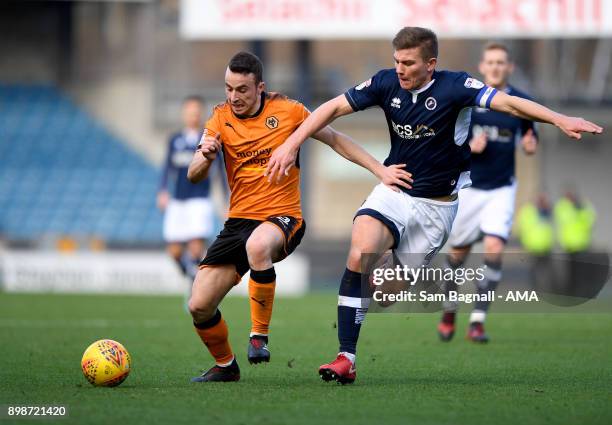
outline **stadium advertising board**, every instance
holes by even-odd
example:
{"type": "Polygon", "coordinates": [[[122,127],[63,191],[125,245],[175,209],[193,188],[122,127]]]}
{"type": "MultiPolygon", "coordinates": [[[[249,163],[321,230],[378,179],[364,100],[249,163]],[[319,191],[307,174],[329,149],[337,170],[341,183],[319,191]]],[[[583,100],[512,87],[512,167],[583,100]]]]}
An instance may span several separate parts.
{"type": "Polygon", "coordinates": [[[420,26],[432,28],[443,38],[467,37],[472,38],[489,38],[493,35],[502,38],[600,37],[612,35],[612,2],[603,0],[205,0],[181,0],[180,28],[182,36],[188,39],[262,39],[390,38],[401,26],[420,26]]]}
{"type": "MultiPolygon", "coordinates": [[[[91,293],[136,294],[184,294],[190,283],[178,271],[175,264],[164,253],[144,251],[120,252],[62,254],[53,252],[7,251],[0,258],[0,289],[9,292],[91,293]]],[[[288,283],[278,287],[277,296],[300,296],[308,292],[309,272],[308,260],[304,256],[296,254],[277,264],[278,275],[288,283]]],[[[246,296],[248,292],[248,274],[246,274],[241,285],[236,285],[232,291],[232,295],[246,296]]]]}

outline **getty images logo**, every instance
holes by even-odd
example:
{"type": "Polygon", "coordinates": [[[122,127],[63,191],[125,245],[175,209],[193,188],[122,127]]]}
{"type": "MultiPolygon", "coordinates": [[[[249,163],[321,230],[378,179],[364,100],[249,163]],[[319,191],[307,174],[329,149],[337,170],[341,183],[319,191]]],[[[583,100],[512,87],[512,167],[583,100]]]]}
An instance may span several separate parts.
{"type": "Polygon", "coordinates": [[[395,108],[399,109],[401,106],[401,99],[397,97],[393,98],[390,105],[395,108]]]}

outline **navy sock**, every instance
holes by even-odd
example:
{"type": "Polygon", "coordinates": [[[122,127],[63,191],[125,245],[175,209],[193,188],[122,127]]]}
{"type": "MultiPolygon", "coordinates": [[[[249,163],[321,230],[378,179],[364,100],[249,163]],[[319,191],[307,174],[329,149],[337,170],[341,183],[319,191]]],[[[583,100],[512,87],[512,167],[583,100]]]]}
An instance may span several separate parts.
{"type": "MultiPolygon", "coordinates": [[[[489,291],[495,291],[501,279],[501,262],[494,262],[485,260],[484,265],[486,266],[483,280],[477,283],[478,294],[485,295],[489,291]]],[[[474,311],[486,313],[490,307],[491,301],[477,301],[474,307],[474,311]]],[[[481,322],[485,320],[477,320],[481,322]]]]}
{"type": "MultiPolygon", "coordinates": [[[[451,291],[458,291],[458,286],[454,278],[447,280],[443,280],[441,283],[441,287],[442,291],[445,295],[445,299],[442,303],[443,311],[446,313],[453,313],[457,311],[459,306],[457,302],[448,301],[449,295],[451,291]]],[[[463,266],[464,262],[462,261],[456,261],[448,254],[445,264],[445,268],[453,269],[453,271],[463,266]]]]}
{"type": "Polygon", "coordinates": [[[339,351],[355,354],[358,339],[361,326],[367,312],[369,302],[369,298],[367,294],[362,295],[362,290],[361,286],[362,274],[352,271],[347,268],[344,273],[339,290],[338,309],[338,337],[340,346],[339,351]]]}

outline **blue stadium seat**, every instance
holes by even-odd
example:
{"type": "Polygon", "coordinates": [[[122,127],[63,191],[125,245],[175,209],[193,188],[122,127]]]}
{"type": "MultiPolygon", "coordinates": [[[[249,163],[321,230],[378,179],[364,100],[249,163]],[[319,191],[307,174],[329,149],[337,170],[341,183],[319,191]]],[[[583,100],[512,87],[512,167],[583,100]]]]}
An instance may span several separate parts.
{"type": "Polygon", "coordinates": [[[16,240],[32,240],[47,236],[96,236],[110,243],[161,243],[162,216],[155,207],[158,171],[54,87],[41,85],[0,85],[0,231],[5,238],[16,240]]]}

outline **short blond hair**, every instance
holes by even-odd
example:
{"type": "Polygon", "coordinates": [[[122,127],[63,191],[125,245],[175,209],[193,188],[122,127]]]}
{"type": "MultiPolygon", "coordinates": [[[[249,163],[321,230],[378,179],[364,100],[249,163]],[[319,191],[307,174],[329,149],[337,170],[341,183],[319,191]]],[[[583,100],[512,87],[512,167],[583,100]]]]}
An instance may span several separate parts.
{"type": "Polygon", "coordinates": [[[482,50],[483,56],[485,52],[493,50],[500,50],[505,52],[509,61],[512,61],[512,59],[509,47],[505,44],[501,42],[496,41],[493,41],[486,43],[482,50]]]}

